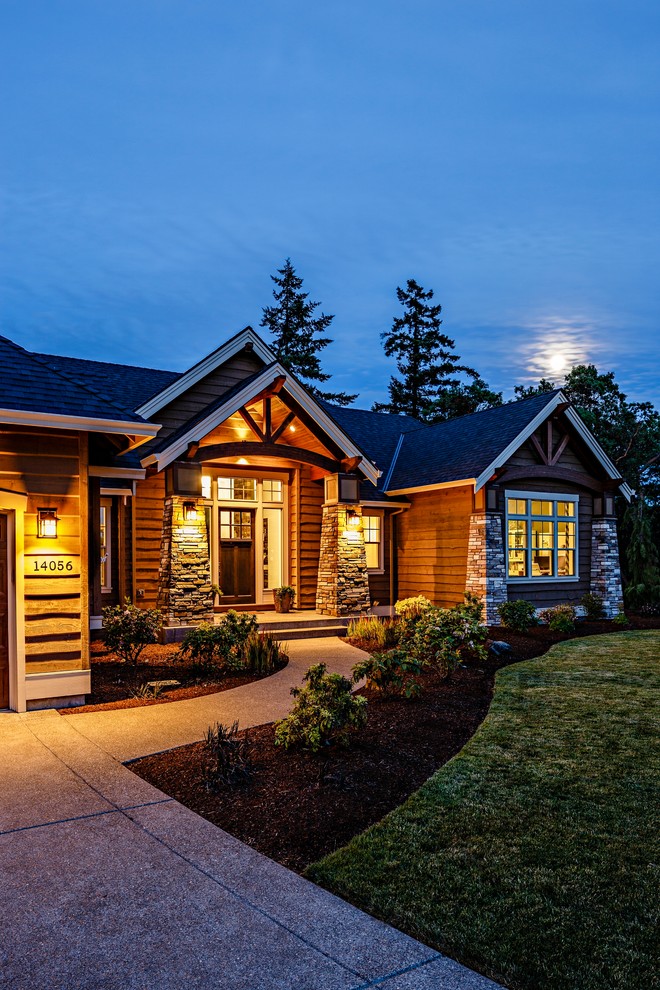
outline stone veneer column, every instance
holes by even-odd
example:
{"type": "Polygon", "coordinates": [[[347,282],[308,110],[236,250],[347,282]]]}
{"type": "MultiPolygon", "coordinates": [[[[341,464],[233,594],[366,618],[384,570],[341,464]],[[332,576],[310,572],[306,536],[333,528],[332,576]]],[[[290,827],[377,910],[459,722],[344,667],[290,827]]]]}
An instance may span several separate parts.
{"type": "Polygon", "coordinates": [[[350,614],[370,608],[370,598],[364,539],[362,528],[348,531],[345,526],[347,509],[357,512],[361,519],[362,512],[359,506],[330,504],[323,507],[316,604],[317,610],[323,613],[335,616],[350,614]]]}
{"type": "Polygon", "coordinates": [[[164,504],[163,526],[159,575],[158,607],[162,609],[164,625],[169,626],[192,624],[202,621],[211,621],[213,617],[213,605],[211,592],[209,546],[205,512],[202,505],[198,505],[198,517],[196,521],[186,522],[183,517],[183,503],[196,500],[179,496],[168,496],[164,504]]]}
{"type": "Polygon", "coordinates": [[[506,567],[502,521],[501,515],[494,512],[476,512],[471,515],[468,544],[466,591],[479,596],[484,602],[484,621],[489,625],[499,625],[501,621],[496,607],[507,600],[506,567]]]}
{"type": "Polygon", "coordinates": [[[611,618],[623,608],[623,600],[616,519],[612,517],[593,517],[592,525],[591,592],[602,597],[606,617],[611,618]]]}

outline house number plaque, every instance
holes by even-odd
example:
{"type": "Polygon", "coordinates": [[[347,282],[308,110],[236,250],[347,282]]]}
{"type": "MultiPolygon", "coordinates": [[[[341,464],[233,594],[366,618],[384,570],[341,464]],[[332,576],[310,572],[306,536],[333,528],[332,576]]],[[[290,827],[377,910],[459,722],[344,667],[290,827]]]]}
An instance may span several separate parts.
{"type": "Polygon", "coordinates": [[[25,575],[33,577],[68,577],[80,575],[79,557],[76,555],[58,554],[25,554],[25,575]]]}

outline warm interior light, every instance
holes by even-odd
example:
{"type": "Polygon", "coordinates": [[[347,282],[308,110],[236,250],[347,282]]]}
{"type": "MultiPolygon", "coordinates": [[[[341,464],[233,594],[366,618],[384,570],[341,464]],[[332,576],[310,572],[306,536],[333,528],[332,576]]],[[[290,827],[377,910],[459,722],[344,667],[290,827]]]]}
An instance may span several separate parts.
{"type": "Polygon", "coordinates": [[[183,504],[183,518],[185,522],[196,522],[198,517],[197,508],[195,502],[189,501],[185,501],[183,504]]]}
{"type": "Polygon", "coordinates": [[[245,458],[242,457],[237,460],[237,464],[242,465],[248,465],[249,461],[245,458]]]}
{"type": "Polygon", "coordinates": [[[41,538],[57,538],[57,525],[58,523],[57,510],[50,508],[38,508],[38,536],[41,538]]]}

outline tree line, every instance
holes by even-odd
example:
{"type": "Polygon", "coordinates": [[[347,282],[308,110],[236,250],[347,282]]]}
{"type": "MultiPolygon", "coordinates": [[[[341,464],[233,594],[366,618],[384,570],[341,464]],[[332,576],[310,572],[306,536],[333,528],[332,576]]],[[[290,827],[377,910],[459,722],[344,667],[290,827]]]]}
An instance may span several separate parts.
{"type": "MultiPolygon", "coordinates": [[[[635,495],[630,506],[618,499],[623,570],[628,604],[635,607],[660,605],[660,414],[650,402],[631,402],[615,380],[614,372],[600,372],[594,364],[574,365],[559,386],[543,378],[534,386],[515,385],[516,401],[560,388],[577,408],[582,417],[635,495]]],[[[503,404],[502,393],[492,390],[477,370],[463,363],[455,348],[455,341],[442,331],[441,305],[434,301],[434,292],[410,278],[396,293],[402,311],[394,317],[391,328],[380,333],[386,355],[395,359],[397,374],[390,377],[387,402],[373,404],[372,411],[412,417],[425,424],[441,422],[503,404]]],[[[319,353],[333,341],[326,333],[335,316],[315,313],[321,303],[310,300],[289,258],[272,278],[275,304],[264,308],[261,324],[272,335],[272,347],[283,366],[290,370],[316,397],[341,406],[353,404],[358,394],[328,391],[318,388],[332,377],[322,370],[319,353]]]]}

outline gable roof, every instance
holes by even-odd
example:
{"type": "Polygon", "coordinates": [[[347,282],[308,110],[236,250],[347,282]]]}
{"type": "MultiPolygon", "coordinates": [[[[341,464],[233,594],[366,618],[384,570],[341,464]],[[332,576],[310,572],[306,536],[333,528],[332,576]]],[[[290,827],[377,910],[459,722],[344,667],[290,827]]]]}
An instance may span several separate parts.
{"type": "Polygon", "coordinates": [[[389,466],[393,460],[402,435],[425,427],[423,423],[409,416],[375,412],[348,407],[339,407],[321,399],[321,404],[338,424],[343,429],[353,438],[383,473],[377,486],[382,490],[389,466]]]}
{"type": "Polygon", "coordinates": [[[99,396],[94,389],[51,367],[38,355],[30,353],[7,338],[0,336],[0,363],[3,369],[3,378],[0,402],[0,418],[3,422],[18,423],[31,422],[44,426],[131,434],[153,437],[159,427],[114,400],[99,396]]]}
{"type": "Polygon", "coordinates": [[[93,388],[98,395],[107,398],[110,403],[119,403],[127,409],[135,410],[154,395],[159,393],[181,377],[181,373],[122,364],[45,354],[32,355],[54,371],[67,376],[88,387],[93,388]]]}

